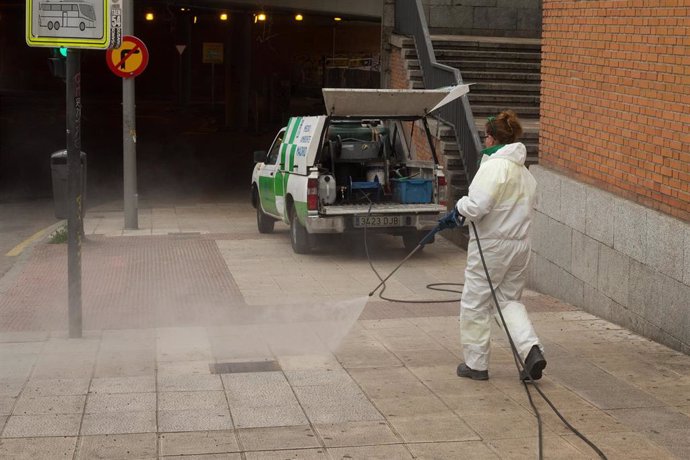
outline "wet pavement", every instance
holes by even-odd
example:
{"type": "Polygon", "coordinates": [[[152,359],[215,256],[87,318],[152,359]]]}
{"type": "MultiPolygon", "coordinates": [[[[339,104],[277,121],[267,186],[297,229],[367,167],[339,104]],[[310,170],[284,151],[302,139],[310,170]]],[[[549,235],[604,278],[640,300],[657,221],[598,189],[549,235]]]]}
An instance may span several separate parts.
{"type": "MultiPolygon", "coordinates": [[[[90,208],[85,221],[86,240],[82,248],[84,333],[81,339],[67,338],[66,246],[40,240],[29,244],[0,281],[0,458],[155,458],[174,457],[247,459],[326,458],[535,458],[537,445],[537,425],[502,331],[494,323],[490,380],[481,382],[458,378],[454,371],[461,358],[456,302],[398,304],[364,296],[379,283],[362,251],[336,239],[323,241],[314,255],[293,254],[286,225],[278,223],[274,234],[262,235],[256,229],[255,214],[243,193],[220,202],[175,204],[149,203],[139,213],[139,230],[123,230],[123,214],[118,204],[90,208]],[[359,298],[364,310],[355,309],[359,298]]],[[[566,418],[611,458],[687,458],[690,454],[690,358],[552,298],[529,290],[523,299],[545,348],[548,365],[539,384],[566,418]]],[[[409,261],[387,284],[387,296],[411,300],[453,298],[453,293],[428,291],[427,283],[462,282],[465,253],[441,237],[409,261]]],[[[544,421],[544,458],[595,458],[595,453],[570,431],[537,396],[537,405],[544,421]]],[[[369,242],[375,267],[384,276],[406,256],[399,238],[373,235],[369,242]]]]}

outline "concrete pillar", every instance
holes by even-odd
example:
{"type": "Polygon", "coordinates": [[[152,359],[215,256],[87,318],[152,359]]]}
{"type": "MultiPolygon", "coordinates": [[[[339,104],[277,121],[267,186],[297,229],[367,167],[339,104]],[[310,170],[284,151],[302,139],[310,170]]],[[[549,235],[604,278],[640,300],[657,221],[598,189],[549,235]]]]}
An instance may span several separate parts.
{"type": "Polygon", "coordinates": [[[182,57],[182,105],[188,105],[191,98],[191,90],[192,84],[191,80],[192,70],[191,72],[193,55],[192,48],[192,17],[187,14],[183,14],[180,19],[181,38],[182,42],[186,47],[182,57]]]}
{"type": "Polygon", "coordinates": [[[381,40],[380,63],[380,88],[390,88],[391,80],[391,66],[390,62],[391,54],[391,46],[390,41],[395,25],[395,0],[384,0],[382,13],[381,28],[381,40]]]}
{"type": "Polygon", "coordinates": [[[238,127],[243,130],[247,129],[249,125],[249,103],[251,84],[251,59],[252,37],[251,33],[252,19],[249,14],[242,14],[239,18],[238,33],[239,37],[238,44],[238,51],[235,68],[238,73],[237,78],[237,82],[239,86],[239,98],[237,108],[237,115],[238,127]]]}
{"type": "Polygon", "coordinates": [[[223,79],[224,91],[224,126],[228,127],[232,126],[233,120],[232,112],[234,105],[234,97],[235,95],[232,89],[234,68],[234,63],[232,58],[233,54],[233,35],[230,28],[229,28],[224,38],[224,75],[223,79]]]}
{"type": "Polygon", "coordinates": [[[225,60],[226,64],[225,75],[225,125],[237,129],[247,129],[249,124],[249,110],[251,83],[251,51],[252,15],[245,13],[234,13],[232,19],[232,26],[226,36],[225,47],[226,51],[225,60]]]}

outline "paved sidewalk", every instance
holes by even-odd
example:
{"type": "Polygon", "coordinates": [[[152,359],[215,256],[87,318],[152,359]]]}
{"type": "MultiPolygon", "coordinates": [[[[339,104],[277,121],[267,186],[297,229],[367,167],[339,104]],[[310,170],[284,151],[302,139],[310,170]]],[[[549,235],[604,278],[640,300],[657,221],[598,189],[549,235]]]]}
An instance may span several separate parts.
{"type": "MultiPolygon", "coordinates": [[[[287,459],[536,458],[537,427],[503,334],[495,324],[489,381],[475,382],[454,376],[461,356],[457,320],[458,302],[395,304],[364,297],[378,283],[362,250],[341,243],[302,257],[291,252],[287,227],[278,223],[274,234],[258,234],[252,207],[239,198],[226,203],[140,209],[138,231],[123,231],[122,211],[91,210],[84,224],[88,239],[83,246],[83,286],[84,338],[67,339],[66,245],[39,244],[0,280],[0,458],[166,458],[287,459]]],[[[549,297],[528,290],[524,299],[550,362],[539,385],[566,417],[611,458],[688,458],[690,454],[690,358],[549,297]]],[[[442,238],[409,261],[388,283],[387,296],[409,299],[447,299],[454,294],[427,291],[428,282],[461,282],[466,254],[442,238]]],[[[537,402],[544,421],[545,459],[595,458],[594,453],[565,427],[541,400],[537,402]]],[[[406,254],[399,239],[377,235],[370,240],[375,266],[385,276],[406,254]]]]}

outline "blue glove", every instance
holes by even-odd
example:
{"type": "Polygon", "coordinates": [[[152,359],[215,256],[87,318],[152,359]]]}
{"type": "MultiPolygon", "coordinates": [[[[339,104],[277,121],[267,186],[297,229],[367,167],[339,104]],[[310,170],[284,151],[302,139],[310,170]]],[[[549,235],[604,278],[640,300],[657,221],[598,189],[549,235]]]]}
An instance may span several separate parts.
{"type": "Polygon", "coordinates": [[[448,213],[438,221],[439,225],[438,226],[440,230],[451,229],[455,228],[462,225],[464,221],[464,216],[461,216],[456,208],[448,213]]]}

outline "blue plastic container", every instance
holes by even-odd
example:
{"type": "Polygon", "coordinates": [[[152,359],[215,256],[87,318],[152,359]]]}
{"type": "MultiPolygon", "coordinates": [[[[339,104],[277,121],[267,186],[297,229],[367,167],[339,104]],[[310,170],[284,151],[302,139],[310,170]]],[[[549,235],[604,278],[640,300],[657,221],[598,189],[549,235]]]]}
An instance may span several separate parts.
{"type": "Polygon", "coordinates": [[[431,179],[410,178],[412,179],[391,179],[392,184],[394,201],[401,203],[431,203],[433,192],[433,184],[431,179]]]}
{"type": "Polygon", "coordinates": [[[362,198],[365,196],[361,193],[368,194],[373,201],[380,201],[380,196],[381,186],[378,181],[356,181],[351,183],[350,188],[351,198],[362,198]]]}

